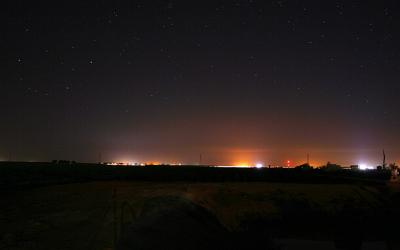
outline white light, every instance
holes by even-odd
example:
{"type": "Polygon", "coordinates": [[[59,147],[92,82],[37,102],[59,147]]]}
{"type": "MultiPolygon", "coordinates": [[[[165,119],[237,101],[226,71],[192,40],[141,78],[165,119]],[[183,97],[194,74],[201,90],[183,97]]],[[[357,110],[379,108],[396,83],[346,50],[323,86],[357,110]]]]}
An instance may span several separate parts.
{"type": "Polygon", "coordinates": [[[249,168],[253,166],[245,165],[218,165],[213,167],[222,168],[249,168]]]}
{"type": "Polygon", "coordinates": [[[369,170],[375,168],[366,164],[359,164],[359,169],[362,170],[369,170]]]}
{"type": "Polygon", "coordinates": [[[263,166],[263,164],[262,163],[258,163],[254,166],[257,168],[262,168],[263,166]]]}

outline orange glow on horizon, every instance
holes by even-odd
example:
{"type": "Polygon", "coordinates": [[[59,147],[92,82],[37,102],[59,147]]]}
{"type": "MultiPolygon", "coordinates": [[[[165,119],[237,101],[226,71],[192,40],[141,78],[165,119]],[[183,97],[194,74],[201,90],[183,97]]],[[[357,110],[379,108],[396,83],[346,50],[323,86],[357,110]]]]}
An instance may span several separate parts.
{"type": "Polygon", "coordinates": [[[161,165],[161,162],[156,161],[153,161],[149,162],[145,162],[145,165],[161,165]]]}
{"type": "Polygon", "coordinates": [[[233,166],[238,167],[249,167],[252,165],[247,162],[235,162],[237,163],[233,164],[233,166]]]}

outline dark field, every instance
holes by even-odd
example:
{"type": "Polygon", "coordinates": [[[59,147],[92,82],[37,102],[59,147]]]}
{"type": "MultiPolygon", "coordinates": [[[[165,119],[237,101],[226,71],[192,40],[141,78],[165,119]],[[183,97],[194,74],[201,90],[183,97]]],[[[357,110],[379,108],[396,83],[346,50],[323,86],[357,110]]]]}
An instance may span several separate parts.
{"type": "Polygon", "coordinates": [[[108,166],[104,165],[79,163],[75,164],[31,163],[23,162],[0,162],[0,188],[3,190],[42,186],[55,184],[79,182],[111,180],[150,181],[170,182],[179,181],[204,182],[281,182],[337,184],[342,183],[379,185],[389,180],[390,172],[382,171],[352,171],[348,170],[336,171],[310,170],[294,169],[274,168],[270,169],[266,168],[261,169],[249,168],[219,168],[204,166],[120,166],[108,166]]]}
{"type": "Polygon", "coordinates": [[[2,194],[0,204],[0,249],[237,249],[336,249],[362,249],[400,249],[395,235],[399,222],[400,201],[396,184],[386,185],[387,173],[370,172],[366,173],[345,171],[332,173],[286,169],[223,169],[191,167],[121,167],[113,168],[95,165],[60,166],[51,164],[7,163],[0,167],[2,194]]]}

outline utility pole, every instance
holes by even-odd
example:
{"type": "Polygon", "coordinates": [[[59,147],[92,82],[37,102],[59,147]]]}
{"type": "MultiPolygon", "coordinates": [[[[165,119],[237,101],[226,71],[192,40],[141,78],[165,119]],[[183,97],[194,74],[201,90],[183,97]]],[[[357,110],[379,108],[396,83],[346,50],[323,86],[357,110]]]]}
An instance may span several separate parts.
{"type": "Polygon", "coordinates": [[[383,151],[383,159],[382,168],[385,169],[386,169],[386,156],[384,148],[383,151]]]}
{"type": "Polygon", "coordinates": [[[307,152],[307,165],[311,165],[309,163],[309,154],[307,152]]]}
{"type": "Polygon", "coordinates": [[[199,159],[199,165],[202,165],[202,154],[200,152],[199,159]]]}

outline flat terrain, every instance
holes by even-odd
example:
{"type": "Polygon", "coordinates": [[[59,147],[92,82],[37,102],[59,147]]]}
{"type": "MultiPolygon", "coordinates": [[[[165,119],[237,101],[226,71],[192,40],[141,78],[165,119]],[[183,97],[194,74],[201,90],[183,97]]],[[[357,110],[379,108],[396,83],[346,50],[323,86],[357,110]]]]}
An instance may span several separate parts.
{"type": "Polygon", "coordinates": [[[395,210],[391,192],[382,191],[380,187],[346,184],[312,184],[243,182],[209,183],[179,182],[98,181],[96,182],[66,184],[26,189],[3,193],[0,203],[0,249],[112,249],[121,234],[124,225],[134,222],[147,200],[156,197],[183,197],[205,208],[212,213],[225,228],[232,232],[263,232],[278,238],[290,238],[332,241],[337,231],[348,232],[349,228],[345,221],[349,221],[356,226],[353,230],[363,230],[362,237],[369,241],[383,241],[385,236],[377,233],[377,226],[388,227],[390,211],[395,210]]]}

